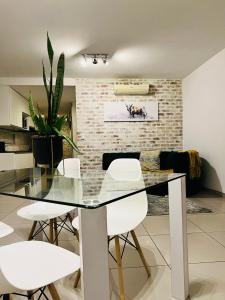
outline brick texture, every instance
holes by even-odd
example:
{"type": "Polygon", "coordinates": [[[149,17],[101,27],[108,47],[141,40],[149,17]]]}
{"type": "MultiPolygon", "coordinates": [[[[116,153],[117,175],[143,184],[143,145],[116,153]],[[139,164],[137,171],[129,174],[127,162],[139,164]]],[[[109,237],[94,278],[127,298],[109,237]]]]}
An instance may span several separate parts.
{"type": "Polygon", "coordinates": [[[168,150],[173,150],[182,149],[182,88],[180,80],[143,79],[128,79],[124,80],[106,79],[90,79],[82,78],[76,80],[76,96],[77,118],[77,141],[82,155],[79,156],[81,160],[81,168],[86,170],[97,168],[101,169],[102,155],[105,152],[138,151],[155,149],[168,150]],[[133,100],[142,102],[151,98],[150,95],[144,96],[115,96],[113,92],[114,83],[132,83],[137,84],[148,83],[150,86],[150,92],[154,99],[159,101],[159,121],[143,122],[104,122],[104,102],[120,101],[129,102],[133,100]]]}
{"type": "MultiPolygon", "coordinates": [[[[63,157],[65,158],[69,158],[73,157],[73,152],[72,147],[67,143],[68,142],[64,140],[63,143],[63,157]]],[[[71,137],[71,131],[70,127],[68,123],[66,123],[63,127],[61,131],[61,133],[69,137],[71,137]]]]}

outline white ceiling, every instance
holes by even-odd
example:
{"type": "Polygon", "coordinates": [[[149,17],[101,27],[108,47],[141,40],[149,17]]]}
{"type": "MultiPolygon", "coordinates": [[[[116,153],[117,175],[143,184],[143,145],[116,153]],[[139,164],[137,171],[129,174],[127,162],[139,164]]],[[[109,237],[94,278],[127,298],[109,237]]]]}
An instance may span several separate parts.
{"type": "Polygon", "coordinates": [[[219,0],[87,0],[0,0],[0,77],[41,77],[41,62],[42,58],[46,59],[46,33],[48,29],[56,53],[65,52],[67,58],[66,63],[66,77],[138,77],[171,78],[183,78],[208,59],[225,47],[225,0],[219,0]],[[109,53],[112,58],[108,66],[95,65],[85,66],[82,62],[81,53],[97,53],[109,53]]]}
{"type": "MultiPolygon", "coordinates": [[[[30,92],[31,92],[33,100],[35,107],[38,103],[38,108],[39,108],[41,112],[45,113],[47,110],[47,99],[45,90],[44,86],[36,86],[28,85],[30,86],[24,85],[12,85],[11,88],[12,88],[21,95],[28,100],[29,96],[30,92]]],[[[71,106],[75,101],[75,87],[71,86],[65,86],[63,92],[60,108],[60,113],[70,113],[71,111],[71,106]]]]}

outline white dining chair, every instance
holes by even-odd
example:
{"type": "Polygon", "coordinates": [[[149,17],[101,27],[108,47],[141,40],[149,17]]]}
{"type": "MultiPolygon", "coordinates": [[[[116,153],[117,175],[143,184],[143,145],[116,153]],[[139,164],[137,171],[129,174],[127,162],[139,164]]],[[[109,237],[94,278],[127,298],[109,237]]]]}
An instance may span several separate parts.
{"type": "Polygon", "coordinates": [[[77,271],[80,267],[80,257],[73,253],[60,247],[45,242],[37,241],[24,241],[0,247],[0,294],[2,294],[4,299],[10,299],[10,295],[14,294],[16,295],[25,296],[29,299],[34,300],[34,296],[37,296],[39,300],[43,294],[45,299],[49,299],[46,294],[46,287],[48,287],[51,296],[53,300],[61,300],[53,283],[58,280],[63,278],[77,271]]]}
{"type": "MultiPolygon", "coordinates": [[[[29,234],[28,240],[34,239],[38,234],[43,233],[45,237],[50,243],[54,243],[58,246],[58,237],[63,228],[64,229],[72,233],[78,237],[78,231],[72,227],[72,218],[71,214],[74,210],[74,207],[59,204],[55,204],[43,202],[37,202],[26,206],[22,208],[17,211],[17,215],[24,219],[32,221],[33,223],[31,230],[29,234]],[[49,227],[49,234],[44,230],[49,227]]],[[[58,172],[65,177],[76,178],[80,178],[80,160],[77,158],[69,158],[61,161],[57,168],[58,172]]]]}
{"type": "Polygon", "coordinates": [[[10,226],[2,222],[0,222],[0,238],[2,238],[12,233],[13,233],[14,229],[10,226]]]}
{"type": "MultiPolygon", "coordinates": [[[[107,228],[110,243],[113,239],[115,242],[115,259],[111,251],[110,254],[115,260],[118,266],[119,283],[120,293],[120,300],[124,300],[125,298],[124,280],[122,266],[122,257],[124,253],[125,246],[128,244],[132,245],[137,251],[141,259],[147,273],[148,277],[151,275],[137,237],[135,233],[135,229],[143,220],[146,217],[148,208],[147,195],[145,191],[133,195],[111,204],[107,205],[107,228]],[[121,252],[120,241],[124,242],[123,248],[121,252]],[[134,240],[132,242],[129,238],[129,232],[134,240]]],[[[123,182],[131,187],[135,185],[135,183],[143,181],[140,163],[137,159],[116,159],[110,164],[106,175],[112,178],[112,183],[115,187],[117,184],[121,187],[123,186],[123,182]]],[[[75,228],[79,231],[79,220],[77,216],[72,223],[75,228]]],[[[76,287],[79,281],[80,270],[74,285],[76,287]]],[[[121,191],[113,191],[114,195],[121,195],[121,191]]],[[[130,193],[128,189],[127,194],[130,193]]]]}

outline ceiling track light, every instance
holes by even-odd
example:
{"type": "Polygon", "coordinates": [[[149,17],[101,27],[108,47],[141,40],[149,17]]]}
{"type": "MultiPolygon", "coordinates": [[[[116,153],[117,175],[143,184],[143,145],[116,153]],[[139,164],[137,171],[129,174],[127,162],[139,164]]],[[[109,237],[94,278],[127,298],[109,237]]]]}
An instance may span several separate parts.
{"type": "Polygon", "coordinates": [[[94,64],[98,64],[98,61],[96,56],[94,56],[92,63],[94,64]]]}
{"type": "Polygon", "coordinates": [[[91,63],[95,65],[99,63],[107,64],[109,59],[109,55],[107,54],[83,54],[84,59],[86,63],[91,63]]]}

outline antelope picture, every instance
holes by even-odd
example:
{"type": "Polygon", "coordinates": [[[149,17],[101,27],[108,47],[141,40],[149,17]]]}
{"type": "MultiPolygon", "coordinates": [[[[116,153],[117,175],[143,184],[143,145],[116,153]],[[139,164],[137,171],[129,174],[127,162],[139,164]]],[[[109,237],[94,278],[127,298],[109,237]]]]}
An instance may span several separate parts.
{"type": "Polygon", "coordinates": [[[130,101],[131,102],[119,101],[109,102],[104,103],[104,121],[107,122],[134,122],[153,121],[157,121],[158,119],[158,101],[154,101],[156,100],[150,98],[149,100],[142,101],[138,102],[130,101]]]}
{"type": "Polygon", "coordinates": [[[137,117],[145,119],[147,115],[147,113],[145,107],[135,106],[132,104],[130,105],[126,105],[127,110],[129,113],[129,117],[131,118],[135,118],[137,117]]]}

